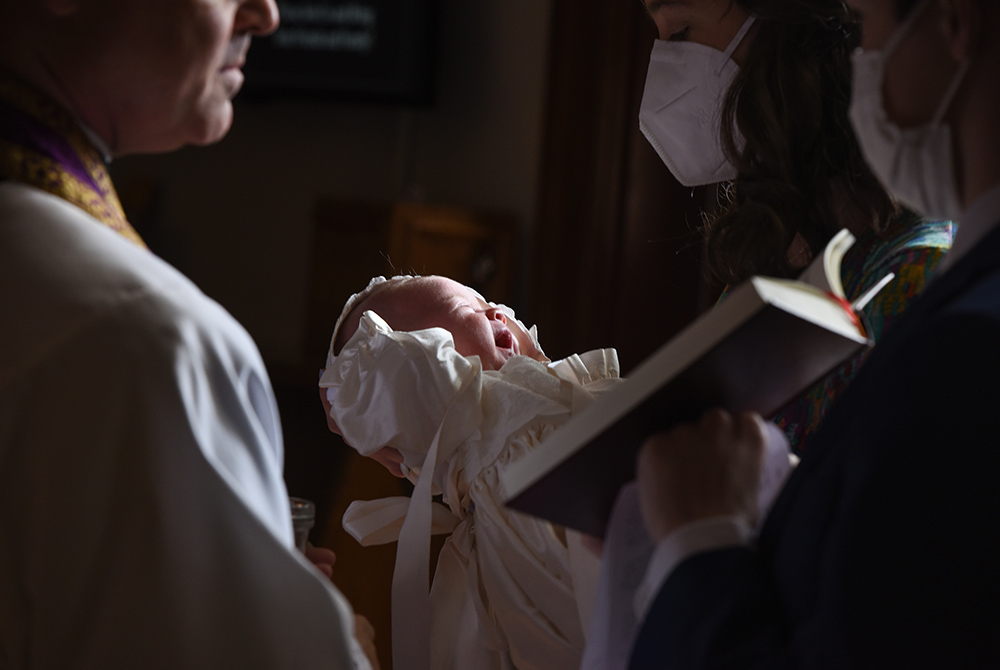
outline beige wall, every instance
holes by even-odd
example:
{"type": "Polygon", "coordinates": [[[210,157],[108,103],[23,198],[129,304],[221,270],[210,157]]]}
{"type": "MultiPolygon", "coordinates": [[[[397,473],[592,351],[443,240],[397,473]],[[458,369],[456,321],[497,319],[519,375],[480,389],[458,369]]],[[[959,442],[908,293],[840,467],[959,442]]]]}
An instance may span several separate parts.
{"type": "Polygon", "coordinates": [[[125,201],[135,197],[137,185],[153,184],[155,196],[144,231],[153,247],[224,305],[248,328],[269,361],[295,363],[304,318],[312,208],[318,197],[394,200],[415,197],[431,202],[515,211],[525,234],[520,263],[526,268],[533,222],[540,155],[551,0],[442,0],[438,94],[431,108],[414,109],[299,101],[261,103],[236,100],[236,122],[227,139],[210,148],[188,148],[168,156],[123,158],[111,167],[125,201]]]}

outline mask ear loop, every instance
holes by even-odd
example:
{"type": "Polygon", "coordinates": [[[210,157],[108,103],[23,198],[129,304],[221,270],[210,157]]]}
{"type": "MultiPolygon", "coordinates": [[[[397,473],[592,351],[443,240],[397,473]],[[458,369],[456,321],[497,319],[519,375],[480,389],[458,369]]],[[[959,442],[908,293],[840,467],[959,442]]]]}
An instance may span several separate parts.
{"type": "Polygon", "coordinates": [[[971,64],[970,59],[965,59],[960,65],[953,79],[945,93],[939,106],[932,120],[932,125],[937,125],[941,123],[960,87],[971,64]]]}
{"type": "Polygon", "coordinates": [[[913,27],[923,13],[930,4],[930,0],[920,0],[920,2],[909,14],[882,48],[883,62],[887,61],[913,27]]]}
{"type": "Polygon", "coordinates": [[[729,61],[732,54],[741,43],[746,34],[752,26],[756,18],[756,14],[751,14],[746,20],[723,53],[720,64],[716,70],[716,75],[720,74],[725,66],[729,61]]]}
{"type": "MultiPolygon", "coordinates": [[[[930,0],[921,0],[919,4],[914,8],[883,47],[882,52],[883,69],[888,60],[912,29],[915,24],[930,5],[930,0]]],[[[935,126],[941,123],[960,87],[971,64],[970,59],[965,59],[960,65],[958,70],[949,85],[930,123],[935,126]]]]}

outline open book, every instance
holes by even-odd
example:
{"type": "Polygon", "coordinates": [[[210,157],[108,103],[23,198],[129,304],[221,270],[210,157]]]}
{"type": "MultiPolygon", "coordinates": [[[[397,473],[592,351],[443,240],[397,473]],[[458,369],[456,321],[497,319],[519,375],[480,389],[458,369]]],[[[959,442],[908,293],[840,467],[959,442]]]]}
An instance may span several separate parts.
{"type": "Polygon", "coordinates": [[[601,538],[619,488],[633,479],[637,449],[649,435],[679,422],[696,420],[704,410],[719,406],[733,412],[754,411],[768,417],[861,348],[872,344],[859,317],[860,309],[892,276],[885,278],[852,305],[845,298],[840,278],[840,261],[855,239],[847,230],[840,231],[797,281],[754,277],[733,290],[727,298],[699,318],[638,366],[624,382],[578,414],[540,445],[500,473],[510,507],[601,538]]]}

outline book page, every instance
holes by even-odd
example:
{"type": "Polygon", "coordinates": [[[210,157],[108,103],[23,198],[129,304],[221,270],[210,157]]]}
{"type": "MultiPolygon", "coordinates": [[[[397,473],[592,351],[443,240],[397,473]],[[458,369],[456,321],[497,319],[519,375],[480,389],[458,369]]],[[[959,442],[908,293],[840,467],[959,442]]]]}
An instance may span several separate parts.
{"type": "Polygon", "coordinates": [[[836,234],[828,243],[823,252],[816,257],[799,276],[798,280],[812,285],[823,291],[829,292],[842,298],[846,298],[842,284],[840,271],[842,258],[855,241],[855,237],[845,228],[836,234]]]}
{"type": "Polygon", "coordinates": [[[845,302],[839,302],[829,294],[812,284],[796,281],[755,277],[750,280],[765,301],[805,320],[859,342],[867,341],[867,335],[850,306],[845,302]]]}

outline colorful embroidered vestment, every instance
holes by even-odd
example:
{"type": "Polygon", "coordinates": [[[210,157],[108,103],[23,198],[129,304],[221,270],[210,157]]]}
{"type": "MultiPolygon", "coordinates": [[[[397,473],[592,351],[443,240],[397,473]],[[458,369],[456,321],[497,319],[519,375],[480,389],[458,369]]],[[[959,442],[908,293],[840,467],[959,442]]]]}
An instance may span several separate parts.
{"type": "Polygon", "coordinates": [[[0,71],[0,180],[9,179],[34,186],[74,204],[139,246],[145,247],[143,240],[127,220],[107,170],[106,161],[94,143],[66,110],[40,93],[0,71]]]}

